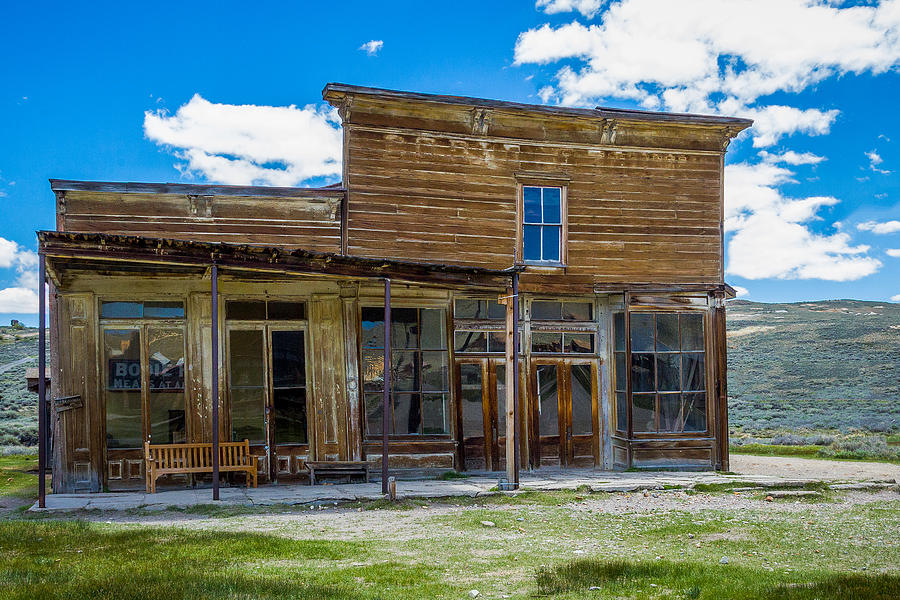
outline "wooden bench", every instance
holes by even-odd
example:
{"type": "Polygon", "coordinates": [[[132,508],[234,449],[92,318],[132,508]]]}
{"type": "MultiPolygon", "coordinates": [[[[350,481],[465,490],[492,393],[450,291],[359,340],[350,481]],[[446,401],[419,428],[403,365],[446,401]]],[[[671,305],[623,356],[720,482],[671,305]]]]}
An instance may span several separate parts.
{"type": "Polygon", "coordinates": [[[355,475],[360,475],[364,477],[367,484],[369,480],[369,463],[364,461],[307,461],[305,464],[309,471],[310,485],[315,485],[317,476],[334,476],[349,477],[355,475]]]}
{"type": "MultiPolygon", "coordinates": [[[[148,493],[156,493],[156,481],[160,476],[170,474],[212,473],[212,443],[151,444],[145,441],[145,464],[146,487],[148,493]]],[[[246,472],[248,488],[252,477],[253,488],[257,487],[257,470],[256,457],[250,454],[249,442],[246,438],[243,442],[220,442],[219,447],[219,472],[246,472]]]]}

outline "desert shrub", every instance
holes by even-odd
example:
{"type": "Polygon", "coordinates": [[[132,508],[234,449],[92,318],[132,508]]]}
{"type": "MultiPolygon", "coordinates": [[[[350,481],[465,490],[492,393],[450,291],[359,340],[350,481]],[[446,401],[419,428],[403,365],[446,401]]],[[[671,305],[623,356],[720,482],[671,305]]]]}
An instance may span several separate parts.
{"type": "Polygon", "coordinates": [[[866,459],[879,458],[877,459],[900,460],[900,447],[889,446],[886,436],[880,435],[859,435],[837,440],[830,446],[821,449],[818,453],[822,456],[833,458],[866,459]]]}
{"type": "Polygon", "coordinates": [[[37,446],[6,445],[0,440],[0,456],[14,456],[23,455],[28,456],[33,455],[37,455],[38,451],[37,446]]]}
{"type": "Polygon", "coordinates": [[[812,445],[825,446],[831,445],[835,440],[835,436],[823,434],[806,435],[806,436],[789,433],[774,436],[769,443],[777,445],[802,446],[812,445]]]}

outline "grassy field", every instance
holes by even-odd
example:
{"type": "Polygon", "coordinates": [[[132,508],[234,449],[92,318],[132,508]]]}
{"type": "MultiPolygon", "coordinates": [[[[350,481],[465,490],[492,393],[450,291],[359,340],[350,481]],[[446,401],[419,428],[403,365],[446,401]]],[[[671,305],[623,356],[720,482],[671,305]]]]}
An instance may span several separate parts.
{"type": "MultiPolygon", "coordinates": [[[[314,510],[299,507],[197,508],[187,511],[82,514],[61,518],[10,510],[0,515],[0,598],[11,599],[191,600],[228,598],[291,599],[397,599],[466,598],[476,589],[480,598],[775,598],[792,599],[897,598],[900,593],[900,499],[895,492],[828,492],[812,501],[778,500],[766,503],[761,493],[722,486],[699,492],[672,490],[649,495],[570,492],[527,492],[522,495],[453,500],[443,503],[424,501],[335,506],[314,510]]],[[[33,494],[35,476],[20,473],[33,465],[33,458],[5,457],[1,463],[4,477],[14,479],[0,494],[33,494]]]]}
{"type": "Polygon", "coordinates": [[[0,446],[35,446],[37,442],[37,399],[35,394],[28,391],[25,379],[25,369],[37,365],[37,328],[16,329],[9,327],[0,327],[0,446]],[[22,359],[33,359],[7,369],[3,366],[16,363],[22,359]]]}

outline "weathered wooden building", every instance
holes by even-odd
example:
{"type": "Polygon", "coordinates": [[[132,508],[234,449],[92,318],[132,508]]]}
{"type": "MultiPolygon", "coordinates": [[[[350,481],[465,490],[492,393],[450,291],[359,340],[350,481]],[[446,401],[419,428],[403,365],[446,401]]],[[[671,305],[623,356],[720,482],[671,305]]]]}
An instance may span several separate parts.
{"type": "Polygon", "coordinates": [[[732,293],[723,276],[723,158],[730,139],[751,123],[743,119],[621,110],[550,107],[329,84],[322,93],[343,118],[344,151],[342,184],[316,189],[51,180],[57,203],[57,230],[37,233],[50,287],[53,491],[118,489],[145,485],[145,444],[211,443],[216,420],[219,440],[249,440],[262,481],[303,479],[308,461],[381,461],[386,435],[390,468],[497,470],[506,468],[507,429],[516,438],[521,469],[581,466],[603,468],[728,468],[724,299],[732,293]],[[385,340],[385,279],[390,279],[390,337],[385,340]],[[388,413],[384,414],[385,356],[390,356],[388,413]],[[507,367],[518,357],[518,382],[507,367]]]}

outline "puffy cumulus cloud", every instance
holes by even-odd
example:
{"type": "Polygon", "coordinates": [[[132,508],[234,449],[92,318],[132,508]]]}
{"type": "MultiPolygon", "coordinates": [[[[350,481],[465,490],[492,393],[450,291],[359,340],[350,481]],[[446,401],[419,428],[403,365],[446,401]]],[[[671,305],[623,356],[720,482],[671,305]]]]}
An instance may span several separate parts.
{"type": "Polygon", "coordinates": [[[809,222],[820,219],[817,213],[822,208],[839,203],[835,197],[821,196],[794,199],[784,196],[779,187],[793,182],[793,171],[769,162],[741,163],[727,166],[725,173],[725,226],[729,235],[727,272],[748,279],[778,278],[783,279],[819,279],[835,281],[851,281],[875,273],[881,266],[881,261],[868,256],[869,246],[852,244],[850,235],[841,231],[831,234],[819,234],[810,229],[809,222]]]}
{"type": "Polygon", "coordinates": [[[592,18],[599,10],[604,0],[536,0],[536,8],[541,9],[548,14],[552,14],[577,11],[588,18],[592,18]]]}
{"type": "Polygon", "coordinates": [[[900,248],[896,248],[898,249],[886,249],[885,252],[888,256],[896,258],[900,258],[900,248]]]}
{"type": "Polygon", "coordinates": [[[35,252],[28,250],[11,240],[0,238],[0,268],[14,270],[16,279],[14,286],[0,289],[0,313],[37,313],[38,309],[37,298],[38,278],[36,269],[38,262],[38,256],[35,252]]]}
{"type": "Polygon", "coordinates": [[[817,0],[736,0],[713,2],[706,0],[620,0],[609,3],[596,24],[586,25],[576,21],[556,27],[547,24],[521,33],[514,48],[516,64],[567,62],[555,75],[555,82],[541,97],[564,104],[584,104],[600,98],[618,98],[636,101],[646,107],[677,111],[721,113],[758,119],[753,133],[757,147],[773,145],[781,136],[797,132],[815,135],[827,133],[838,111],[758,104],[759,99],[776,92],[799,92],[827,78],[847,73],[882,73],[900,63],[900,0],[889,0],[873,6],[849,6],[817,0]]]}
{"type": "Polygon", "coordinates": [[[335,177],[341,173],[342,140],[339,115],[333,109],[309,105],[302,108],[292,105],[287,107],[219,104],[210,102],[199,95],[195,96],[171,115],[164,111],[146,111],[144,121],[144,131],[147,138],[172,150],[182,162],[176,166],[183,171],[223,184],[293,186],[315,177],[335,177]]]}
{"type": "Polygon", "coordinates": [[[749,291],[747,288],[740,286],[733,286],[734,289],[736,293],[736,297],[738,298],[743,297],[749,295],[749,291]]]}
{"type": "Polygon", "coordinates": [[[893,296],[889,299],[893,302],[897,302],[900,303],[900,294],[897,294],[893,296]]]}
{"type": "Polygon", "coordinates": [[[382,48],[384,44],[383,40],[371,40],[359,46],[359,50],[365,51],[369,56],[373,56],[377,54],[382,48]]]}
{"type": "Polygon", "coordinates": [[[900,221],[895,220],[885,221],[886,222],[869,221],[857,224],[857,229],[861,231],[869,231],[875,234],[882,235],[900,232],[900,221]]]}

